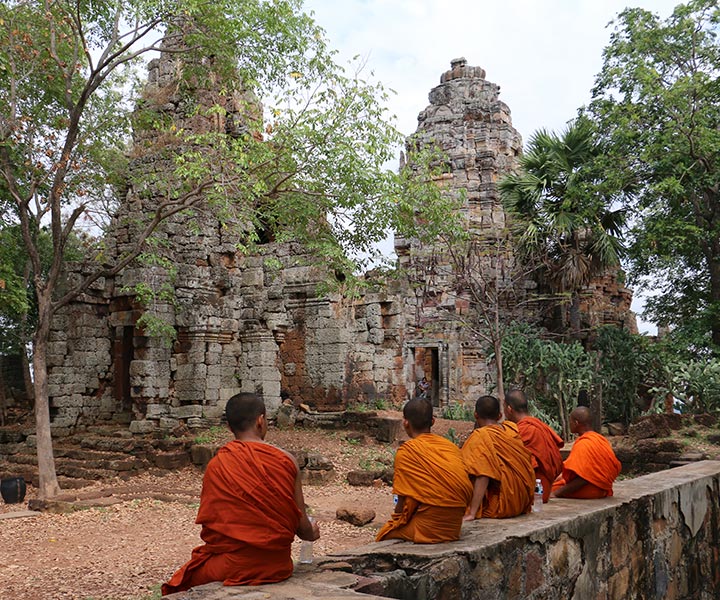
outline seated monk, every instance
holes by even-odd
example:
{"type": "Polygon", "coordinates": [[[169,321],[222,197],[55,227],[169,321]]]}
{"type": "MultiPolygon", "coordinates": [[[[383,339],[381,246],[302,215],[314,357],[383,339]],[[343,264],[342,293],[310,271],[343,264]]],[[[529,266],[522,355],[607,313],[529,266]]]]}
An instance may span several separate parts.
{"type": "Polygon", "coordinates": [[[520,389],[510,390],[506,397],[505,415],[507,420],[516,423],[520,435],[526,448],[532,456],[531,460],[535,475],[535,479],[540,479],[543,487],[543,502],[547,503],[551,493],[552,484],[562,472],[563,464],[559,449],[563,447],[564,443],[561,437],[545,423],[535,417],[529,416],[526,396],[520,389]]]}
{"type": "Polygon", "coordinates": [[[307,518],[297,462],[293,456],[265,442],[267,427],[264,401],[254,393],[240,393],[229,399],[225,411],[227,422],[235,438],[220,449],[208,464],[205,472],[196,522],[202,525],[201,536],[205,544],[193,549],[191,560],[179,569],[168,582],[162,585],[163,596],[214,581],[221,581],[226,585],[253,585],[276,582],[287,579],[292,573],[291,545],[296,535],[305,541],[319,538],[319,527],[307,518]]]}
{"type": "Polygon", "coordinates": [[[464,519],[468,522],[480,517],[500,518],[513,517],[530,511],[533,503],[535,479],[530,454],[523,444],[516,424],[508,421],[498,423],[501,416],[498,398],[491,396],[482,396],[476,401],[475,412],[476,428],[464,444],[462,450],[463,460],[473,482],[473,497],[464,519]]]}
{"type": "Polygon", "coordinates": [[[553,485],[552,496],[559,497],[588,499],[593,498],[602,498],[613,495],[612,484],[621,471],[621,464],[615,455],[610,443],[601,435],[592,430],[592,418],[588,407],[578,407],[570,414],[570,431],[581,435],[575,441],[568,457],[564,463],[561,477],[553,485]]]}
{"type": "Polygon", "coordinates": [[[388,539],[401,539],[419,543],[435,543],[459,539],[463,516],[472,494],[472,487],[464,466],[459,448],[447,439],[429,431],[434,422],[432,403],[425,398],[415,398],[408,401],[403,409],[403,426],[410,439],[399,447],[395,455],[393,491],[398,497],[394,513],[377,535],[377,541],[388,539]]]}

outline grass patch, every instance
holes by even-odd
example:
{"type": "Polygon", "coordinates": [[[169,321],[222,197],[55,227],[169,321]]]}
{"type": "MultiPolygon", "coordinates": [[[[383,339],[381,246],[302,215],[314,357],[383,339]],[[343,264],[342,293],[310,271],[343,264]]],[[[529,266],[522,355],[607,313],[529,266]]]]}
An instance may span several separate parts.
{"type": "Polygon", "coordinates": [[[442,418],[450,420],[467,421],[474,421],[474,410],[470,407],[461,403],[454,403],[443,408],[441,415],[442,418]]]}
{"type": "Polygon", "coordinates": [[[194,438],[194,443],[199,444],[206,444],[219,442],[224,440],[228,436],[228,431],[225,427],[219,426],[214,426],[200,433],[194,438]]]}

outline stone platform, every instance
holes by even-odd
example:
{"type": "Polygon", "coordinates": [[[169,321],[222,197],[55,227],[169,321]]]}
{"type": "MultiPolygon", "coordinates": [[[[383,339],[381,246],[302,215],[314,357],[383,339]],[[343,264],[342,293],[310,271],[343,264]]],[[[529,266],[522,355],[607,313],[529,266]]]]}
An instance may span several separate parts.
{"type": "Polygon", "coordinates": [[[615,483],[615,497],[598,500],[552,499],[541,513],[503,520],[482,520],[464,525],[461,541],[435,545],[418,545],[397,541],[386,541],[319,558],[312,567],[300,566],[290,580],[278,584],[252,587],[224,587],[217,582],[169,597],[175,600],[193,600],[327,598],[342,600],[354,598],[445,599],[450,600],[491,598],[565,600],[650,598],[711,600],[720,597],[720,461],[705,461],[615,483]]]}

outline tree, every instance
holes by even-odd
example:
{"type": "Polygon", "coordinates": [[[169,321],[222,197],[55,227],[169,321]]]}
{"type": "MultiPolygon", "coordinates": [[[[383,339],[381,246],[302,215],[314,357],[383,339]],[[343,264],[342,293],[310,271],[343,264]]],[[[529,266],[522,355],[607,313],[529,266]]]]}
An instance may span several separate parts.
{"type": "Polygon", "coordinates": [[[629,248],[631,279],[637,286],[654,291],[646,303],[646,313],[659,323],[687,329],[695,346],[712,346],[716,353],[720,347],[720,160],[720,86],[718,79],[720,52],[717,37],[720,8],[715,0],[694,0],[677,7],[665,21],[645,9],[627,9],[618,15],[609,45],[605,48],[603,68],[597,77],[589,112],[596,121],[608,154],[607,173],[612,179],[633,181],[632,193],[625,196],[626,205],[634,210],[629,248]]]}
{"type": "Polygon", "coordinates": [[[564,439],[568,440],[571,436],[569,418],[571,410],[577,405],[578,394],[581,390],[589,388],[593,378],[593,363],[592,356],[586,352],[578,341],[566,342],[558,342],[547,338],[545,332],[527,324],[517,323],[512,326],[502,340],[506,368],[505,373],[507,383],[518,387],[524,390],[533,407],[534,412],[552,424],[556,423],[562,433],[564,439]]]}
{"type": "Polygon", "coordinates": [[[138,258],[152,253],[151,237],[166,219],[189,211],[211,209],[213,217],[238,228],[238,247],[250,247],[263,229],[280,238],[302,240],[333,262],[352,267],[345,250],[367,250],[416,200],[418,212],[433,198],[434,188],[407,174],[392,174],[384,166],[401,136],[390,124],[381,103],[386,94],[380,85],[362,80],[358,71],[347,77],[334,60],[321,30],[300,9],[300,0],[219,0],[129,0],[125,1],[13,0],[0,5],[0,197],[6,218],[19,226],[31,268],[38,318],[33,335],[33,365],[40,498],[52,497],[59,491],[52,452],[47,380],[47,348],[52,317],[102,277],[113,277],[138,258]],[[161,132],[175,176],[145,174],[140,178],[124,172],[135,80],[134,69],[142,58],[161,51],[178,56],[182,64],[178,88],[182,101],[190,103],[192,89],[201,79],[216,84],[210,103],[187,106],[187,114],[224,115],[223,98],[244,99],[244,119],[229,136],[226,131],[185,132],[176,128],[158,110],[138,111],[135,128],[161,132]],[[74,233],[97,204],[119,199],[117,183],[125,179],[154,200],[131,241],[116,256],[97,250],[79,278],[62,287],[65,249],[74,233]],[[43,270],[37,232],[46,226],[52,242],[51,263],[43,270]],[[272,99],[264,112],[256,99],[272,99]],[[409,186],[418,193],[406,195],[409,186]]]}
{"type": "Polygon", "coordinates": [[[490,350],[489,354],[495,366],[495,377],[497,393],[503,409],[505,395],[503,357],[503,340],[510,328],[519,322],[532,320],[533,308],[541,298],[529,292],[526,285],[534,268],[527,263],[522,264],[513,251],[512,242],[508,231],[485,232],[463,229],[459,231],[442,233],[436,246],[447,256],[454,272],[450,294],[455,297],[455,309],[447,317],[461,325],[464,331],[490,350]]]}
{"type": "MultiPolygon", "coordinates": [[[[537,264],[539,279],[548,283],[552,293],[568,294],[571,300],[570,327],[576,337],[579,332],[579,292],[593,277],[603,273],[608,268],[618,266],[622,249],[621,232],[624,221],[624,211],[613,207],[615,196],[604,180],[599,161],[604,151],[596,141],[591,122],[583,117],[571,122],[560,136],[541,129],[531,137],[526,153],[520,158],[519,171],[504,178],[499,185],[505,207],[511,217],[520,255],[532,264],[537,264]]],[[[561,327],[565,330],[567,323],[563,317],[561,327]]]]}

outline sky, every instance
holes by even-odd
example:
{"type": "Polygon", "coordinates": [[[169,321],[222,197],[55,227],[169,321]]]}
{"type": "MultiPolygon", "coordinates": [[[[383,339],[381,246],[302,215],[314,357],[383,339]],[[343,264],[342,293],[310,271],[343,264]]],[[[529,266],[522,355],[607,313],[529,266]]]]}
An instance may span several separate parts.
{"type": "MultiPolygon", "coordinates": [[[[560,132],[576,115],[578,108],[589,102],[595,77],[602,67],[602,51],[609,41],[613,26],[608,24],[626,7],[640,7],[654,12],[664,19],[670,15],[679,0],[305,0],[305,8],[326,31],[332,47],[338,50],[341,65],[357,54],[367,61],[366,69],[388,88],[395,91],[387,104],[399,130],[407,136],[416,130],[418,113],[428,106],[428,92],[438,84],[442,73],[450,68],[450,60],[465,56],[468,65],[485,68],[487,80],[500,85],[500,98],[510,107],[513,124],[526,143],[534,131],[543,128],[560,132]]],[[[655,333],[654,325],[639,320],[640,331],[655,333]]],[[[642,308],[642,299],[637,296],[632,308],[638,313],[642,308]]]]}

